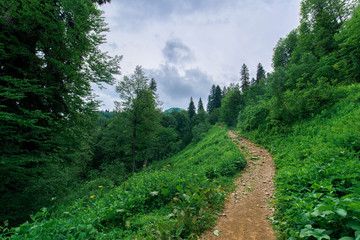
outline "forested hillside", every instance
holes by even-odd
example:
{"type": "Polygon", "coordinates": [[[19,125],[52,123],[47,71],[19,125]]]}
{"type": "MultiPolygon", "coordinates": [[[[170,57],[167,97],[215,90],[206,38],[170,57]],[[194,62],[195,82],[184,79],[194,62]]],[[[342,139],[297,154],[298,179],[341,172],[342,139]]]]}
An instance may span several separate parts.
{"type": "Polygon", "coordinates": [[[163,113],[157,90],[157,80],[147,75],[141,66],[137,66],[132,74],[123,77],[115,86],[118,97],[114,111],[98,111],[99,102],[93,97],[91,84],[115,84],[115,76],[120,74],[121,56],[110,57],[98,48],[104,41],[107,28],[98,5],[109,4],[109,0],[59,1],[18,0],[0,2],[0,205],[0,238],[5,239],[149,239],[196,238],[213,223],[231,185],[232,179],[246,164],[245,159],[226,134],[225,128],[232,128],[241,135],[268,148],[275,157],[276,172],[275,216],[271,219],[280,239],[323,239],[360,240],[360,8],[358,0],[301,0],[300,25],[280,39],[274,48],[272,61],[273,71],[267,74],[261,62],[257,65],[256,76],[251,77],[246,63],[239,65],[240,81],[223,87],[213,84],[205,108],[201,97],[196,105],[191,96],[187,110],[174,107],[163,113]]]}

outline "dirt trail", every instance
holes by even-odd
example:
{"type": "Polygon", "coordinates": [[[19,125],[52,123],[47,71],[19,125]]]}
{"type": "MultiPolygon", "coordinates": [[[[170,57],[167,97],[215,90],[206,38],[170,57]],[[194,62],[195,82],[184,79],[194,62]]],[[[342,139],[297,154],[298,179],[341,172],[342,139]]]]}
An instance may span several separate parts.
{"type": "Polygon", "coordinates": [[[228,130],[228,134],[233,141],[246,156],[248,165],[243,171],[240,176],[236,181],[236,190],[231,194],[230,198],[225,205],[224,212],[220,215],[215,227],[203,235],[201,239],[212,240],[248,240],[252,239],[259,240],[276,240],[275,234],[267,217],[273,216],[273,209],[266,203],[273,198],[274,186],[273,178],[275,171],[273,160],[271,156],[266,150],[259,147],[247,140],[236,135],[232,132],[228,130]],[[215,229],[220,233],[217,237],[214,233],[215,229]]]}

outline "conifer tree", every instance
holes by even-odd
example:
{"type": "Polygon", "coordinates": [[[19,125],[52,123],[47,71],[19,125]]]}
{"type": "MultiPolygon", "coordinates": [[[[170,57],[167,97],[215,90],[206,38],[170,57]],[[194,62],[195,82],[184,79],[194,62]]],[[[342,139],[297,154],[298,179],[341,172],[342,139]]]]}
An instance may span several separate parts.
{"type": "Polygon", "coordinates": [[[266,77],[266,73],[261,63],[259,63],[257,67],[257,70],[255,82],[257,84],[259,83],[261,79],[265,79],[266,77]]]}
{"type": "MultiPolygon", "coordinates": [[[[158,113],[156,110],[157,104],[153,92],[148,84],[149,79],[146,76],[141,66],[137,66],[134,72],[130,77],[124,76],[123,81],[119,82],[119,83],[115,90],[119,93],[121,99],[124,100],[120,104],[121,108],[120,110],[125,113],[125,117],[128,123],[128,128],[131,132],[131,153],[132,171],[135,172],[137,167],[137,160],[141,149],[145,152],[151,147],[154,142],[153,140],[155,133],[154,131],[159,123],[159,118],[158,113]]],[[[146,155],[143,155],[141,160],[145,160],[146,155]]]]}
{"type": "Polygon", "coordinates": [[[204,109],[203,103],[201,97],[200,98],[198,104],[198,113],[205,110],[204,109]]]}
{"type": "Polygon", "coordinates": [[[249,89],[250,85],[250,79],[249,72],[248,68],[245,63],[242,66],[240,74],[241,76],[240,80],[241,84],[241,89],[243,92],[249,89]]]}
{"type": "Polygon", "coordinates": [[[219,85],[217,85],[215,89],[214,104],[214,108],[220,108],[221,106],[222,95],[222,91],[219,85]]]}
{"type": "Polygon", "coordinates": [[[189,119],[191,120],[194,116],[196,114],[196,110],[193,100],[192,96],[190,99],[189,108],[188,106],[188,111],[189,119]]]}
{"type": "Polygon", "coordinates": [[[220,87],[218,84],[217,86],[213,85],[211,89],[210,94],[208,97],[208,100],[207,111],[209,114],[215,109],[220,107],[221,105],[222,96],[222,92],[220,87]]]}
{"type": "Polygon", "coordinates": [[[214,106],[214,102],[216,87],[215,85],[212,85],[209,96],[208,95],[207,111],[210,114],[213,110],[215,108],[214,106]]]}

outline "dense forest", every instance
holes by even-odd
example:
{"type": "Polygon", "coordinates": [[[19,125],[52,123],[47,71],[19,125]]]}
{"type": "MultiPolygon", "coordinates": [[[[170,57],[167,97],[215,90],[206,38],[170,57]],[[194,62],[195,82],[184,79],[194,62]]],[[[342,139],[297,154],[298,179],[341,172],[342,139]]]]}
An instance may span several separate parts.
{"type": "Polygon", "coordinates": [[[0,3],[0,156],[0,238],[8,239],[195,239],[213,223],[228,191],[233,187],[232,179],[246,164],[245,158],[226,135],[226,128],[234,129],[240,134],[269,149],[275,158],[276,172],[275,215],[271,220],[281,239],[360,239],[360,18],[360,2],[347,0],[305,0],[301,2],[300,25],[279,41],[274,48],[272,62],[274,71],[267,73],[260,62],[257,67],[255,77],[251,78],[246,63],[240,65],[240,80],[227,86],[212,85],[205,109],[201,97],[196,105],[191,96],[188,109],[173,108],[163,112],[157,91],[156,79],[147,76],[141,65],[135,68],[133,74],[124,77],[115,85],[119,98],[114,111],[98,111],[99,102],[92,95],[91,84],[115,84],[115,76],[120,73],[121,56],[112,57],[98,48],[105,40],[104,32],[108,30],[98,6],[111,2],[90,0],[78,1],[43,1],[29,0],[25,1],[4,1],[0,3]]]}

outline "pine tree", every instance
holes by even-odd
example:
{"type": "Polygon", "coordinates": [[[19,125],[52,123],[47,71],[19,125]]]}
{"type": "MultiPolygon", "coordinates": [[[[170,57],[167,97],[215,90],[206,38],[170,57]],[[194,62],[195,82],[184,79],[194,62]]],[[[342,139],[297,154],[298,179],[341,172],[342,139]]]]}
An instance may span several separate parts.
{"type": "Polygon", "coordinates": [[[137,159],[146,160],[146,154],[141,154],[140,149],[144,152],[148,151],[154,143],[153,139],[155,134],[155,126],[159,124],[159,117],[156,108],[157,104],[153,92],[148,84],[149,79],[146,76],[141,66],[137,66],[131,77],[124,76],[123,81],[119,82],[116,90],[123,101],[119,104],[121,107],[121,111],[125,113],[125,117],[128,122],[128,128],[131,132],[131,155],[132,171],[135,172],[137,168],[137,159]]]}
{"type": "Polygon", "coordinates": [[[213,110],[215,108],[214,106],[214,102],[216,87],[215,85],[212,85],[209,96],[208,95],[207,111],[210,114],[213,110]]]}
{"type": "Polygon", "coordinates": [[[220,107],[221,105],[222,96],[222,92],[220,87],[218,84],[217,86],[213,85],[211,89],[210,94],[208,97],[208,100],[207,111],[209,114],[215,109],[220,107]]]}
{"type": "Polygon", "coordinates": [[[203,103],[201,98],[200,97],[198,104],[198,113],[201,113],[199,112],[204,111],[204,108],[203,103]]]}
{"type": "Polygon", "coordinates": [[[194,116],[196,113],[195,105],[194,104],[192,96],[190,99],[189,108],[188,106],[188,111],[189,119],[191,120],[194,116]]]}
{"type": "Polygon", "coordinates": [[[241,74],[240,83],[241,81],[241,89],[243,92],[249,89],[250,85],[250,79],[248,67],[247,68],[246,64],[243,64],[242,67],[240,74],[241,74]]]}
{"type": "Polygon", "coordinates": [[[222,92],[222,98],[226,98],[225,97],[228,92],[228,88],[225,86],[224,85],[222,92]]]}
{"type": "Polygon", "coordinates": [[[257,70],[255,82],[257,84],[259,83],[261,79],[265,79],[266,77],[266,73],[261,63],[259,63],[257,67],[257,70]]]}
{"type": "Polygon", "coordinates": [[[217,85],[215,90],[214,103],[214,108],[220,108],[221,106],[222,95],[222,91],[219,85],[217,85]]]}
{"type": "Polygon", "coordinates": [[[157,90],[157,84],[154,78],[151,78],[150,84],[150,88],[153,93],[155,94],[157,90]]]}

